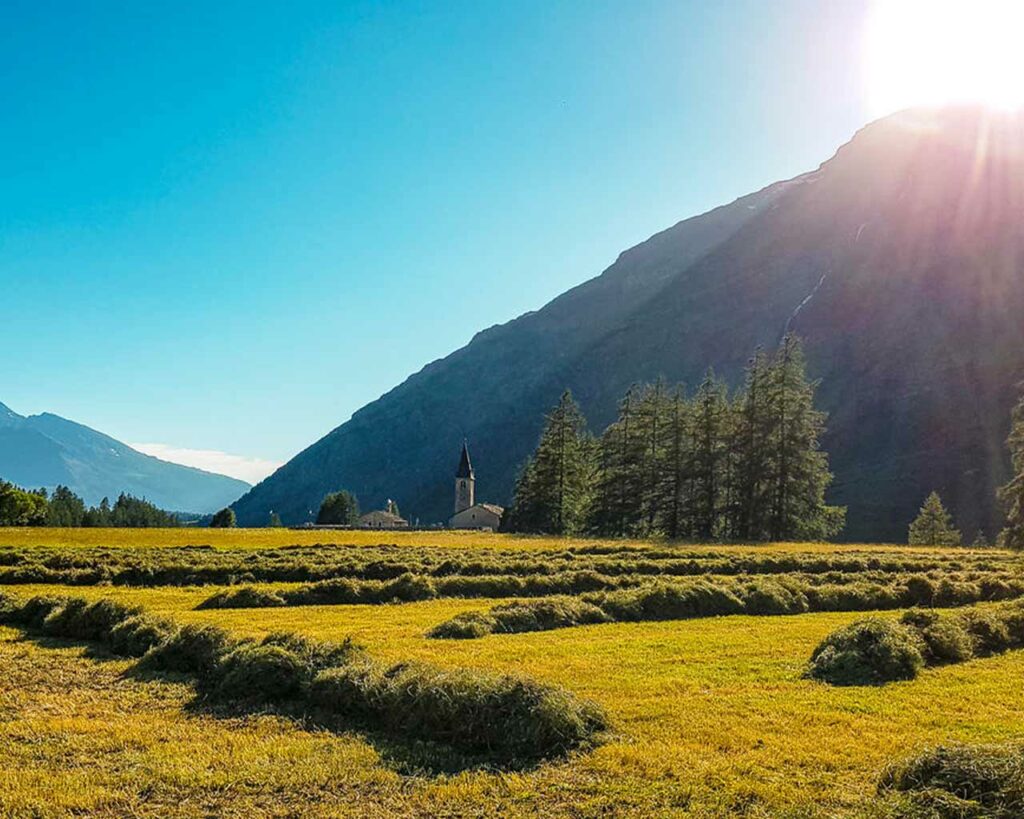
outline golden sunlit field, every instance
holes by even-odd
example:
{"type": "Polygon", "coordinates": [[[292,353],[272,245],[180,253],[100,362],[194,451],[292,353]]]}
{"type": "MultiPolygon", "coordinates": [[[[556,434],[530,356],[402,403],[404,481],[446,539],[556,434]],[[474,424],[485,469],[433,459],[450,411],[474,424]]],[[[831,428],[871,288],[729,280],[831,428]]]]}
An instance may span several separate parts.
{"type": "MultiPolygon", "coordinates": [[[[164,529],[44,528],[22,527],[18,528],[0,528],[0,546],[99,547],[157,548],[208,545],[218,549],[264,549],[298,545],[341,544],[355,546],[372,546],[387,544],[455,549],[549,550],[561,548],[574,548],[603,542],[598,538],[558,538],[471,531],[431,530],[393,531],[288,529],[283,528],[245,529],[174,528],[164,529]]],[[[869,551],[876,554],[933,554],[945,551],[936,547],[880,544],[782,543],[767,547],[762,544],[714,544],[713,551],[772,552],[827,554],[869,551]]],[[[641,541],[616,540],[617,545],[651,545],[641,541]]]]}
{"type": "MultiPolygon", "coordinates": [[[[1022,737],[1024,651],[924,671],[918,679],[876,687],[832,687],[800,677],[811,651],[830,632],[865,615],[861,612],[827,612],[780,616],[732,616],[676,621],[603,624],[524,634],[496,634],[473,640],[429,640],[423,632],[460,612],[484,610],[505,600],[444,598],[398,604],[195,610],[197,605],[221,587],[144,587],[28,584],[4,587],[19,598],[40,594],[117,599],[184,622],[214,623],[240,635],[260,636],[283,630],[335,642],[351,636],[382,662],[410,661],[527,675],[598,703],[608,714],[612,731],[598,747],[522,770],[469,770],[441,775],[410,771],[379,738],[356,731],[328,732],[271,712],[225,715],[196,706],[188,683],[132,674],[132,664],[85,645],[0,628],[0,710],[3,769],[0,804],[7,815],[268,815],[821,816],[861,816],[887,763],[939,743],[1000,741],[1022,737]]],[[[327,540],[329,534],[280,531],[92,531],[0,530],[0,546],[156,546],[203,542],[222,548],[263,548],[327,540]]],[[[368,546],[384,541],[441,548],[566,549],[566,541],[441,533],[372,534],[344,532],[344,541],[368,546]]],[[[741,548],[764,554],[836,551],[885,554],[938,554],[937,550],[792,544],[741,548]]]]}

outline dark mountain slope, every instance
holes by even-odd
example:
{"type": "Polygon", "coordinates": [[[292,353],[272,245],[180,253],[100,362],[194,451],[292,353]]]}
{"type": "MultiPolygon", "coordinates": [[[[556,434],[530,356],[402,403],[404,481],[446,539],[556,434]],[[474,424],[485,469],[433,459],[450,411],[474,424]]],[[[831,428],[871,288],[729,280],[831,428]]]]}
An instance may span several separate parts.
{"type": "Polygon", "coordinates": [[[0,403],[0,477],[29,488],[44,487],[51,490],[58,484],[66,485],[90,504],[97,504],[105,496],[115,499],[122,491],[145,498],[165,509],[203,513],[217,510],[231,502],[250,487],[242,481],[163,461],[141,453],[110,437],[84,426],[48,413],[23,418],[0,403]]]}
{"type": "Polygon", "coordinates": [[[998,525],[993,490],[1007,470],[1002,446],[1015,383],[1024,376],[1024,134],[1020,121],[960,110],[904,113],[870,125],[817,171],[685,222],[626,252],[601,276],[561,296],[542,310],[479,334],[470,345],[427,367],[312,446],[240,500],[236,507],[243,522],[262,522],[271,507],[292,520],[303,519],[325,491],[345,485],[371,505],[389,496],[426,521],[445,518],[451,498],[451,474],[463,434],[472,442],[480,498],[506,501],[516,469],[535,443],[542,415],[566,385],[572,388],[596,430],[607,424],[629,383],[661,376],[694,384],[709,364],[734,382],[756,345],[773,346],[788,328],[804,337],[813,374],[821,378],[820,405],[832,414],[827,444],[837,478],[831,500],[850,505],[848,538],[900,539],[919,502],[934,487],[944,493],[967,532],[998,525]]]}

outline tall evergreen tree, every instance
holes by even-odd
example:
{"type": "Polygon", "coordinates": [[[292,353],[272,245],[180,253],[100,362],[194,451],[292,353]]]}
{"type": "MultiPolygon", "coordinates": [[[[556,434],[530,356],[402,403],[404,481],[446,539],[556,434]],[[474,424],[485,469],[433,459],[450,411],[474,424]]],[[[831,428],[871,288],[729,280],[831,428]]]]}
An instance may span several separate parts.
{"type": "Polygon", "coordinates": [[[769,358],[759,349],[747,363],[743,389],[737,398],[733,410],[733,426],[730,446],[731,454],[730,473],[731,485],[728,492],[731,501],[729,535],[740,540],[761,540],[767,538],[767,482],[771,473],[772,446],[771,437],[773,422],[771,400],[771,370],[769,358]]]}
{"type": "Polygon", "coordinates": [[[776,352],[768,372],[769,405],[772,418],[770,438],[772,451],[769,459],[771,474],[764,493],[770,499],[767,537],[772,540],[793,540],[824,539],[837,534],[842,523],[844,511],[825,505],[824,494],[832,478],[825,453],[820,450],[820,438],[824,431],[826,414],[813,408],[816,383],[808,381],[802,346],[795,336],[787,335],[776,352]]]}
{"type": "Polygon", "coordinates": [[[999,537],[1000,545],[1007,548],[1024,549],[1024,395],[1022,395],[1012,413],[1010,434],[1007,441],[1011,456],[1013,477],[999,492],[1000,499],[1004,506],[1006,517],[1006,525],[999,537]]]}
{"type": "Polygon", "coordinates": [[[236,514],[232,508],[226,507],[213,515],[210,521],[210,528],[235,528],[237,524],[236,514]]]}
{"type": "Polygon", "coordinates": [[[46,525],[54,527],[77,527],[82,526],[86,515],[86,507],[84,501],[74,493],[67,486],[59,485],[55,489],[49,501],[46,520],[46,525]]]}
{"type": "Polygon", "coordinates": [[[598,471],[588,528],[598,534],[620,536],[634,534],[641,518],[641,483],[637,457],[638,446],[642,447],[642,440],[638,434],[639,422],[637,411],[637,387],[628,390],[619,407],[618,419],[605,430],[598,443],[598,471]]]}
{"type": "Polygon", "coordinates": [[[663,456],[663,464],[659,479],[659,498],[663,533],[671,540],[679,539],[689,533],[687,511],[689,507],[692,488],[692,455],[691,408],[685,398],[683,391],[680,387],[675,390],[670,401],[663,456]]]}
{"type": "Polygon", "coordinates": [[[531,531],[562,535],[575,533],[582,528],[587,512],[594,472],[594,450],[585,419],[567,389],[556,406],[548,415],[538,446],[517,482],[516,492],[510,512],[508,528],[513,531],[531,531]]]}
{"type": "Polygon", "coordinates": [[[726,386],[709,370],[698,388],[694,400],[691,431],[692,439],[691,459],[692,481],[692,533],[695,537],[706,540],[714,537],[720,533],[721,516],[723,512],[724,482],[727,453],[727,442],[725,435],[728,419],[728,403],[726,386]]]}
{"type": "Polygon", "coordinates": [[[908,535],[908,544],[913,545],[946,545],[957,546],[961,544],[961,533],[955,528],[951,514],[945,508],[938,493],[934,491],[927,497],[917,517],[910,525],[908,535]]]}
{"type": "Polygon", "coordinates": [[[347,490],[342,490],[326,495],[323,500],[319,509],[316,522],[322,525],[356,525],[359,521],[360,513],[358,500],[355,495],[347,490]]]}
{"type": "Polygon", "coordinates": [[[664,478],[667,467],[666,458],[668,453],[672,407],[663,379],[643,387],[638,397],[636,413],[637,433],[631,457],[635,461],[632,472],[636,475],[638,507],[636,534],[650,535],[663,530],[664,516],[664,478]]]}

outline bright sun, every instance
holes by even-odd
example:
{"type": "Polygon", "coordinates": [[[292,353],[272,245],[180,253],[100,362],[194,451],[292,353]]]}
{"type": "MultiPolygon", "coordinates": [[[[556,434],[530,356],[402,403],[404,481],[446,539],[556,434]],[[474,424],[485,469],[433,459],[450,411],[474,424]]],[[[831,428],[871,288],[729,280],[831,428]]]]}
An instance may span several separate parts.
{"type": "Polygon", "coordinates": [[[995,107],[1010,108],[1024,105],[1024,0],[874,0],[865,36],[866,92],[871,113],[878,117],[906,107],[969,103],[979,103],[995,107]]]}

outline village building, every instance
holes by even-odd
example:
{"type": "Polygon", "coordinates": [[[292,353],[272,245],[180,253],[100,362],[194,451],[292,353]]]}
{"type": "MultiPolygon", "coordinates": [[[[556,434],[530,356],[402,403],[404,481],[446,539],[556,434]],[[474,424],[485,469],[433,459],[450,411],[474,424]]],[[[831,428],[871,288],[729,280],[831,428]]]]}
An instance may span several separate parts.
{"type": "Polygon", "coordinates": [[[377,510],[364,514],[359,519],[359,527],[367,529],[403,529],[409,527],[409,522],[401,516],[390,511],[382,510],[377,510]]]}
{"type": "Polygon", "coordinates": [[[475,499],[475,474],[468,451],[468,444],[464,441],[455,479],[455,496],[454,513],[448,522],[451,529],[466,529],[495,530],[499,528],[504,508],[491,503],[477,503],[475,499]]]}

